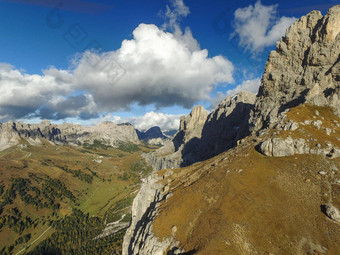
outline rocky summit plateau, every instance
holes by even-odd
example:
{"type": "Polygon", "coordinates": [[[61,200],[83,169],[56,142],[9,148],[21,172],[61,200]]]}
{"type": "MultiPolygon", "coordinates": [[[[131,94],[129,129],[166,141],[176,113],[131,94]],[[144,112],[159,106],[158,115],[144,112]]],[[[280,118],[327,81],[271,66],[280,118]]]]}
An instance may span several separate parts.
{"type": "Polygon", "coordinates": [[[156,171],[144,180],[141,188],[133,202],[131,223],[124,237],[123,254],[234,254],[302,254],[340,254],[340,59],[340,5],[330,8],[324,17],[319,11],[313,11],[299,19],[289,27],[268,58],[257,95],[246,92],[224,99],[209,115],[202,106],[196,106],[189,115],[182,118],[179,130],[173,139],[156,151],[144,154],[144,158],[156,171]]]}

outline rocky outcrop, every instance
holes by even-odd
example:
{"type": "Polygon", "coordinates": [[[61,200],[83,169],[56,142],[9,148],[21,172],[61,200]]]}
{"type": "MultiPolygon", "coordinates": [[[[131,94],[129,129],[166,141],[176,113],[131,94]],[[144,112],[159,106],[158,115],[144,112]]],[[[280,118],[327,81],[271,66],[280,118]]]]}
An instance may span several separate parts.
{"type": "Polygon", "coordinates": [[[117,146],[119,142],[123,142],[140,143],[135,130],[130,124],[117,124],[110,122],[104,122],[94,126],[84,126],[65,123],[60,125],[52,124],[48,121],[43,121],[38,124],[28,124],[20,122],[7,122],[0,125],[0,150],[5,149],[17,144],[22,140],[25,140],[31,144],[40,144],[42,139],[58,144],[66,144],[77,145],[85,143],[91,144],[96,140],[100,141],[106,145],[117,146]]]}
{"type": "Polygon", "coordinates": [[[325,206],[325,212],[328,217],[333,220],[339,223],[340,223],[340,213],[339,209],[332,205],[333,204],[328,204],[326,205],[325,206]]]}
{"type": "Polygon", "coordinates": [[[153,169],[155,171],[162,169],[164,169],[179,168],[183,162],[182,158],[181,151],[175,151],[175,148],[172,142],[173,141],[166,141],[163,146],[159,149],[151,153],[147,153],[143,154],[143,156],[146,161],[153,169]]]}
{"type": "Polygon", "coordinates": [[[202,133],[203,127],[206,121],[208,114],[203,106],[195,106],[189,115],[181,117],[179,130],[176,134],[171,142],[164,143],[163,147],[154,152],[144,155],[146,162],[151,165],[154,170],[158,170],[168,168],[177,168],[181,166],[183,162],[182,151],[185,144],[192,140],[200,140],[202,133]]]}
{"type": "Polygon", "coordinates": [[[237,145],[237,141],[249,135],[249,127],[248,122],[250,113],[254,106],[256,95],[250,92],[245,91],[226,98],[220,102],[208,117],[202,132],[202,136],[199,147],[201,160],[205,160],[214,156],[237,145]]]}
{"type": "Polygon", "coordinates": [[[179,130],[165,130],[163,131],[162,131],[164,135],[168,137],[170,139],[171,139],[175,136],[178,131],[179,130]]]}
{"type": "Polygon", "coordinates": [[[171,143],[167,143],[159,150],[146,156],[147,161],[156,171],[164,168],[176,168],[180,166],[187,166],[199,161],[207,159],[235,146],[239,140],[245,137],[249,134],[248,121],[250,112],[253,108],[256,96],[250,92],[242,92],[234,96],[226,97],[209,115],[202,106],[196,106],[189,115],[181,118],[180,128],[171,143]]]}
{"type": "Polygon", "coordinates": [[[14,122],[10,122],[10,121],[3,124],[0,124],[0,151],[4,150],[19,143],[20,139],[21,139],[20,135],[16,130],[16,126],[14,122]]]}
{"type": "Polygon", "coordinates": [[[153,227],[152,222],[156,215],[161,201],[163,201],[168,195],[167,189],[163,188],[163,186],[160,182],[160,176],[156,173],[149,176],[148,178],[144,180],[140,190],[133,203],[132,210],[132,219],[131,224],[124,237],[123,246],[123,255],[147,255],[151,254],[158,255],[162,255],[176,245],[176,243],[172,237],[160,240],[153,234],[153,227]]]}
{"type": "Polygon", "coordinates": [[[261,143],[258,149],[263,155],[267,156],[280,157],[291,156],[297,154],[315,154],[325,156],[332,158],[336,158],[340,156],[340,149],[335,147],[330,144],[325,148],[322,148],[320,144],[318,144],[313,147],[311,147],[309,143],[303,138],[295,139],[291,137],[284,138],[286,139],[280,138],[272,138],[268,139],[261,143]]]}
{"type": "Polygon", "coordinates": [[[205,110],[203,106],[198,105],[193,108],[190,114],[186,116],[182,116],[180,122],[180,127],[178,132],[175,136],[173,140],[173,142],[176,151],[184,144],[185,144],[194,139],[201,139],[202,133],[202,131],[208,116],[208,112],[205,110]]]}
{"type": "Polygon", "coordinates": [[[262,128],[273,127],[278,120],[280,114],[287,109],[303,103],[308,103],[320,106],[329,106],[333,107],[335,112],[340,116],[340,37],[339,33],[340,11],[340,6],[335,6],[324,16],[318,11],[313,11],[296,21],[292,26],[288,28],[286,34],[276,45],[276,50],[271,52],[265,67],[265,71],[262,77],[261,84],[257,98],[254,111],[250,121],[253,131],[257,131],[262,128]]]}

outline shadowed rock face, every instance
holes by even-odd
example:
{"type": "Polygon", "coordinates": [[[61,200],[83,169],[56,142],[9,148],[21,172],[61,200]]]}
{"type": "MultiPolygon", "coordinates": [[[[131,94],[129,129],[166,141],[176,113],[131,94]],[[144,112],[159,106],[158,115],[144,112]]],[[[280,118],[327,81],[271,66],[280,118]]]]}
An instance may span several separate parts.
{"type": "Polygon", "coordinates": [[[173,168],[181,166],[187,166],[199,161],[207,159],[235,146],[238,140],[242,139],[249,134],[248,123],[250,112],[253,108],[256,96],[250,92],[242,92],[236,95],[228,97],[222,101],[209,115],[202,106],[195,106],[190,114],[181,118],[180,128],[171,143],[164,144],[164,147],[153,153],[145,156],[148,163],[152,165],[155,170],[159,170],[163,168],[173,168]]]}
{"type": "Polygon", "coordinates": [[[161,129],[157,126],[153,126],[155,127],[152,127],[146,131],[145,132],[141,131],[137,131],[138,138],[141,140],[157,138],[161,138],[166,139],[166,136],[162,133],[161,129]]]}
{"type": "Polygon", "coordinates": [[[265,67],[265,71],[262,77],[261,84],[257,98],[255,108],[250,121],[253,130],[257,131],[262,128],[271,127],[277,122],[279,114],[287,109],[298,105],[302,103],[308,103],[320,106],[332,106],[337,114],[340,115],[340,37],[339,33],[340,29],[340,6],[335,6],[324,16],[318,11],[313,11],[296,21],[292,26],[288,28],[286,34],[276,45],[276,50],[271,52],[265,67]]]}
{"type": "Polygon", "coordinates": [[[77,144],[86,142],[89,143],[93,143],[95,139],[108,145],[115,146],[119,141],[124,142],[129,142],[138,144],[140,142],[137,136],[135,129],[130,125],[117,125],[111,122],[104,122],[94,126],[84,126],[65,123],[60,125],[51,124],[49,121],[44,121],[39,124],[27,124],[20,122],[7,122],[0,125],[0,150],[8,148],[19,143],[21,139],[26,140],[30,143],[35,144],[39,144],[41,139],[60,144],[77,144]]]}
{"type": "Polygon", "coordinates": [[[250,92],[242,92],[234,96],[228,97],[220,102],[220,103],[208,117],[203,127],[202,132],[201,139],[199,140],[192,139],[184,145],[182,154],[184,159],[183,166],[189,165],[193,163],[207,159],[219,154],[224,151],[236,146],[238,141],[245,137],[249,134],[248,123],[249,115],[253,107],[255,100],[255,95],[250,92]]]}
{"type": "Polygon", "coordinates": [[[207,111],[205,110],[203,106],[195,106],[190,114],[186,116],[182,116],[181,118],[179,131],[178,132],[175,136],[173,140],[174,148],[175,146],[175,151],[182,150],[182,146],[193,140],[200,140],[202,136],[202,131],[207,119],[208,115],[207,111]]]}
{"type": "Polygon", "coordinates": [[[146,131],[145,132],[143,131],[136,130],[137,135],[140,140],[146,143],[150,144],[159,145],[159,144],[164,145],[164,142],[167,140],[171,140],[167,137],[166,137],[158,126],[153,126],[155,127],[152,127],[146,131]]]}

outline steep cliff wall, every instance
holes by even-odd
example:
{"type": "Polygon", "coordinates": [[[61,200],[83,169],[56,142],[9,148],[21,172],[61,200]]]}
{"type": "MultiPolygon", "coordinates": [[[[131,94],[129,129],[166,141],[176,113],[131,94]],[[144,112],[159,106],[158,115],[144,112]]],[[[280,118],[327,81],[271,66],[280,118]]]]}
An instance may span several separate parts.
{"type": "Polygon", "coordinates": [[[250,92],[242,92],[236,95],[228,97],[221,101],[209,115],[202,106],[196,106],[188,116],[183,116],[181,120],[180,128],[171,143],[167,143],[157,151],[144,156],[146,160],[156,170],[167,168],[176,168],[182,166],[187,166],[199,161],[207,159],[235,146],[239,140],[245,137],[249,134],[248,121],[250,112],[253,108],[255,100],[255,95],[250,92]]]}
{"type": "Polygon", "coordinates": [[[261,128],[272,127],[275,125],[280,117],[279,115],[287,109],[303,103],[308,103],[320,106],[329,106],[333,107],[336,114],[340,115],[340,37],[339,33],[340,29],[340,6],[335,6],[324,16],[318,11],[313,11],[297,20],[293,25],[288,28],[285,36],[277,43],[276,50],[271,52],[265,67],[265,71],[262,77],[261,84],[257,98],[255,108],[250,121],[253,130],[260,130],[261,128]]]}

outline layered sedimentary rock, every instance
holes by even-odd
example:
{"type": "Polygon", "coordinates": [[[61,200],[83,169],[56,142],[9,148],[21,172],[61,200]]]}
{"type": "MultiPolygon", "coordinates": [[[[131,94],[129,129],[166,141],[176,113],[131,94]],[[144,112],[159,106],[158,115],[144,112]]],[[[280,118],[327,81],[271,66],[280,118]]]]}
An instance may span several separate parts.
{"type": "Polygon", "coordinates": [[[307,103],[320,106],[331,106],[338,115],[340,114],[340,37],[339,33],[340,29],[340,6],[335,6],[324,16],[318,11],[313,11],[299,19],[291,26],[287,30],[286,35],[276,44],[276,50],[271,52],[265,67],[265,71],[262,77],[261,84],[256,102],[255,108],[250,122],[254,131],[260,130],[261,128],[272,127],[277,123],[281,113],[287,109],[303,103],[307,103]]]}
{"type": "Polygon", "coordinates": [[[132,217],[131,224],[124,237],[123,250],[123,255],[133,254],[136,255],[147,255],[152,254],[159,255],[163,255],[166,250],[175,245],[175,242],[172,236],[160,241],[153,233],[153,227],[152,223],[158,211],[160,203],[168,197],[168,190],[163,188],[160,182],[161,178],[156,172],[144,180],[139,192],[133,203],[132,210],[132,217]]]}
{"type": "Polygon", "coordinates": [[[115,146],[120,142],[140,143],[135,130],[130,124],[120,124],[118,125],[111,122],[104,122],[94,126],[84,126],[65,123],[60,125],[52,124],[48,121],[44,121],[38,124],[28,124],[20,122],[7,122],[0,125],[0,150],[5,149],[17,144],[23,139],[33,145],[41,143],[41,139],[58,144],[74,144],[74,145],[86,143],[92,144],[96,140],[100,141],[107,145],[115,146]]]}

